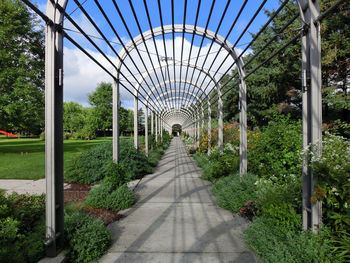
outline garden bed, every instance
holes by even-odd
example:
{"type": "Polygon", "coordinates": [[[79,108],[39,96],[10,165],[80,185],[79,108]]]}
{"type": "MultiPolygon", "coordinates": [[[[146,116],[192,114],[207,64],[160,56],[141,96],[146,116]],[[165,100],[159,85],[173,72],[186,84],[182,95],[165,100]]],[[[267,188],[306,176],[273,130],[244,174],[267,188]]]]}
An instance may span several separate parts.
{"type": "MultiPolygon", "coordinates": [[[[88,194],[93,187],[93,185],[89,184],[70,183],[66,182],[67,184],[64,190],[64,203],[67,204],[71,203],[75,203],[79,205],[85,200],[88,194]]],[[[107,225],[124,217],[123,215],[117,212],[103,208],[84,207],[81,209],[88,214],[103,221],[105,225],[107,225]]]]}

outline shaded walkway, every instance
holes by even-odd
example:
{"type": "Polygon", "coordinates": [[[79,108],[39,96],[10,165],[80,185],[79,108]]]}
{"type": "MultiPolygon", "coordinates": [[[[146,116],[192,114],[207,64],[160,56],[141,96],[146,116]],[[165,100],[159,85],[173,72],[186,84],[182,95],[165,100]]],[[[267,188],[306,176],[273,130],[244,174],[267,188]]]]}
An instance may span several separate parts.
{"type": "Polygon", "coordinates": [[[113,243],[107,254],[98,262],[209,262],[255,262],[254,254],[247,248],[242,237],[243,230],[247,225],[245,220],[234,215],[230,212],[216,206],[214,198],[210,190],[210,183],[200,179],[200,171],[192,158],[187,156],[184,145],[179,138],[173,139],[169,148],[165,153],[154,173],[145,177],[139,184],[135,192],[138,198],[138,203],[124,213],[127,217],[109,226],[112,234],[113,243]]]}

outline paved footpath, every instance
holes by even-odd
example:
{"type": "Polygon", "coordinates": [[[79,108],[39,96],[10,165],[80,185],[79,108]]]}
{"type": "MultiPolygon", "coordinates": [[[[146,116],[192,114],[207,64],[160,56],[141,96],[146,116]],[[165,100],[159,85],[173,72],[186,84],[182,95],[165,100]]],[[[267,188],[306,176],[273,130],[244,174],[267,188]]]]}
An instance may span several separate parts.
{"type": "Polygon", "coordinates": [[[130,209],[123,211],[126,217],[121,220],[109,225],[112,235],[112,245],[107,254],[98,261],[101,262],[119,262],[123,263],[134,262],[188,263],[199,262],[258,262],[257,258],[246,245],[242,236],[247,223],[244,219],[218,207],[210,190],[210,183],[200,179],[200,170],[196,165],[193,159],[186,154],[185,147],[179,138],[174,138],[169,148],[165,153],[154,173],[143,178],[136,188],[135,192],[139,201],[130,209]]]}

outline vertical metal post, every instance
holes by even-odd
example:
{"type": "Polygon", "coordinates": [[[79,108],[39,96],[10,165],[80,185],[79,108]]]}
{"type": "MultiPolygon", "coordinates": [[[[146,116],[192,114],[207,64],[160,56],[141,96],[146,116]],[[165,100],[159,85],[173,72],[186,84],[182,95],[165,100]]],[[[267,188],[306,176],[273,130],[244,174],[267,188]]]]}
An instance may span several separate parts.
{"type": "Polygon", "coordinates": [[[223,106],[222,95],[221,86],[219,86],[217,87],[218,97],[218,143],[219,151],[222,152],[223,150],[223,106]]]}
{"type": "Polygon", "coordinates": [[[154,113],[155,112],[151,111],[151,134],[154,135],[154,113]]]}
{"type": "Polygon", "coordinates": [[[137,150],[138,146],[138,99],[136,95],[134,97],[134,146],[137,150]]]}
{"type": "MultiPolygon", "coordinates": [[[[112,100],[113,104],[112,106],[113,108],[113,161],[118,164],[119,158],[119,111],[120,107],[119,86],[119,80],[117,77],[117,80],[113,82],[112,100]]],[[[119,77],[119,73],[117,73],[118,78],[119,77]]]]}
{"type": "Polygon", "coordinates": [[[197,109],[196,114],[196,118],[197,134],[197,141],[199,147],[200,137],[200,114],[199,109],[197,109]]]}
{"type": "Polygon", "coordinates": [[[157,143],[158,141],[158,116],[156,113],[155,118],[155,139],[157,143]]]}
{"type": "MultiPolygon", "coordinates": [[[[53,24],[46,26],[45,68],[45,165],[46,187],[46,254],[50,257],[54,257],[63,249],[64,243],[64,236],[63,189],[63,36],[61,31],[53,24]]],[[[49,1],[47,9],[49,17],[61,16],[58,12],[49,1]]]]}
{"type": "Polygon", "coordinates": [[[208,155],[210,154],[211,148],[211,107],[209,99],[208,101],[208,155]]]}
{"type": "Polygon", "coordinates": [[[203,104],[201,104],[201,126],[202,134],[204,134],[204,120],[205,122],[204,117],[204,113],[203,104]]]}
{"type": "MultiPolygon", "coordinates": [[[[308,0],[308,7],[303,9],[306,4],[302,1],[298,1],[301,15],[303,20],[309,25],[309,28],[304,28],[305,34],[302,38],[302,89],[303,93],[302,97],[303,103],[303,147],[305,153],[309,145],[311,145],[311,150],[316,155],[321,155],[322,123],[322,102],[321,89],[322,85],[321,80],[321,46],[320,27],[319,23],[315,24],[314,21],[320,14],[318,1],[308,0]]],[[[321,226],[322,212],[322,203],[318,201],[311,204],[310,199],[314,193],[314,187],[317,183],[316,179],[313,175],[309,160],[311,155],[306,154],[303,159],[303,167],[302,171],[303,175],[303,229],[310,229],[314,232],[317,232],[321,226]]]]}
{"type": "MultiPolygon", "coordinates": [[[[240,176],[247,173],[247,111],[246,90],[246,85],[244,80],[243,78],[241,79],[241,83],[239,86],[239,92],[240,122],[240,176]]],[[[243,76],[241,76],[244,77],[244,73],[243,76]]]]}
{"type": "Polygon", "coordinates": [[[160,119],[160,129],[161,141],[163,141],[163,121],[164,120],[160,119]]]}
{"type": "Polygon", "coordinates": [[[195,143],[196,141],[196,137],[197,139],[196,134],[197,136],[196,129],[196,121],[195,112],[194,110],[192,117],[193,115],[193,137],[195,143]]]}
{"type": "Polygon", "coordinates": [[[146,155],[148,156],[149,151],[148,136],[148,106],[145,106],[145,145],[146,155]]]}

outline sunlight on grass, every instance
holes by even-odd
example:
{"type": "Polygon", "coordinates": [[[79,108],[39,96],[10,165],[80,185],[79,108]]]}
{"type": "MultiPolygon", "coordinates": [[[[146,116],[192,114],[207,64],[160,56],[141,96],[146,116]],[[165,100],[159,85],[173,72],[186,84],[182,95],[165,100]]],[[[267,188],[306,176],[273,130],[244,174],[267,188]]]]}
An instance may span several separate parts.
{"type": "MultiPolygon", "coordinates": [[[[38,139],[26,138],[25,139],[19,138],[7,138],[4,136],[0,136],[0,179],[39,179],[45,177],[45,142],[38,139]]],[[[88,141],[84,140],[68,140],[64,141],[64,163],[65,169],[72,162],[73,158],[82,152],[95,145],[97,145],[106,141],[111,141],[112,137],[102,137],[95,140],[88,141]]]]}

